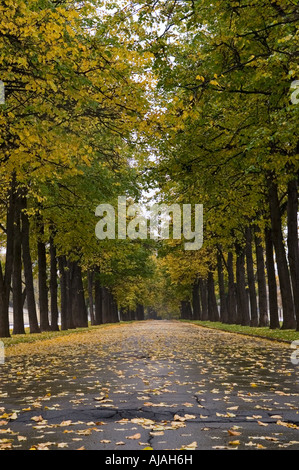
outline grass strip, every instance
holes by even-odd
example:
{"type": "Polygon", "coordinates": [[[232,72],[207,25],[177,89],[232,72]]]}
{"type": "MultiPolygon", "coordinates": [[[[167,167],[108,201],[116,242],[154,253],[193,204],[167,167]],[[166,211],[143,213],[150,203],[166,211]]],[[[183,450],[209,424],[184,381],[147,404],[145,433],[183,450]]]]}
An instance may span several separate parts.
{"type": "Polygon", "coordinates": [[[259,327],[245,326],[234,324],[226,324],[219,322],[204,321],[188,320],[181,320],[179,321],[195,324],[200,326],[234,333],[239,334],[248,335],[256,337],[260,337],[266,339],[291,343],[292,341],[299,340],[299,331],[294,330],[280,329],[271,329],[268,327],[259,327]]]}

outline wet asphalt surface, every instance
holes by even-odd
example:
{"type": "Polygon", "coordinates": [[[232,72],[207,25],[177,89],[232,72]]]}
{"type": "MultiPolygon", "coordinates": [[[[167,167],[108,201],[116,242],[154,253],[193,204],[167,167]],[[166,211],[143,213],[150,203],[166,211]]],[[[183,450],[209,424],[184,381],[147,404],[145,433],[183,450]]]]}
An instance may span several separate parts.
{"type": "Polygon", "coordinates": [[[89,333],[76,334],[61,338],[9,350],[4,364],[0,365],[0,450],[141,450],[149,448],[155,450],[263,450],[299,450],[299,366],[293,365],[290,359],[292,350],[285,344],[212,330],[185,323],[166,321],[148,321],[102,327],[89,333]]]}

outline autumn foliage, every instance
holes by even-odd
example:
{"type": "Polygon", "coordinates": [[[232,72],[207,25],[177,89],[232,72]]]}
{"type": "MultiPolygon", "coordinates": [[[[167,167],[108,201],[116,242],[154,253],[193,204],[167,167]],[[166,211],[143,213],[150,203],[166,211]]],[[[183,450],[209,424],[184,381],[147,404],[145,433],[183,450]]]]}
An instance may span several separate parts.
{"type": "Polygon", "coordinates": [[[298,208],[298,105],[291,100],[291,86],[298,76],[298,13],[293,1],[283,0],[272,2],[161,2],[147,1],[117,2],[93,1],[80,3],[50,0],[3,0],[0,5],[0,78],[5,86],[5,104],[0,105],[0,248],[0,337],[10,336],[9,311],[13,318],[13,334],[25,333],[24,306],[28,312],[30,332],[65,329],[122,320],[144,319],[144,315],[206,319],[246,325],[292,329],[299,328],[299,265],[297,212],[298,208]],[[136,202],[154,187],[157,191],[157,201],[168,203],[199,203],[204,205],[204,247],[196,253],[185,253],[182,244],[171,241],[154,243],[140,240],[97,240],[94,233],[96,205],[106,202],[116,205],[117,196],[124,195],[136,202]]]}

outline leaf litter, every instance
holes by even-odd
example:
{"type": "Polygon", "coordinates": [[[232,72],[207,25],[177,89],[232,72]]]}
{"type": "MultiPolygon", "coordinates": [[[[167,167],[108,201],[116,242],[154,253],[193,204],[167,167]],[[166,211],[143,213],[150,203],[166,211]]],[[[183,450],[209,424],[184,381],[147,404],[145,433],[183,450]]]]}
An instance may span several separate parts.
{"type": "Polygon", "coordinates": [[[297,373],[289,362],[289,349],[284,345],[200,328],[175,322],[164,323],[165,328],[158,322],[142,322],[131,325],[112,325],[86,332],[33,343],[20,344],[7,348],[6,362],[0,369],[0,450],[19,449],[44,450],[69,448],[82,450],[89,448],[90,436],[96,448],[115,448],[129,445],[144,446],[169,449],[226,448],[299,448],[298,390],[297,373]],[[145,412],[152,418],[136,417],[116,419],[122,409],[125,414],[126,404],[133,400],[137,415],[145,412]],[[91,420],[94,410],[116,414],[114,419],[91,420]],[[76,420],[68,419],[68,414],[80,408],[82,419],[76,420]],[[218,446],[212,445],[215,439],[222,441],[218,446]],[[297,420],[284,418],[297,415],[297,420]],[[85,409],[89,419],[83,419],[85,409]],[[82,439],[85,445],[76,445],[82,439]],[[261,430],[267,430],[267,435],[262,434],[261,430]],[[51,434],[54,440],[46,439],[51,434]],[[207,421],[207,426],[199,426],[207,421]],[[167,418],[161,418],[166,412],[167,418]]]}

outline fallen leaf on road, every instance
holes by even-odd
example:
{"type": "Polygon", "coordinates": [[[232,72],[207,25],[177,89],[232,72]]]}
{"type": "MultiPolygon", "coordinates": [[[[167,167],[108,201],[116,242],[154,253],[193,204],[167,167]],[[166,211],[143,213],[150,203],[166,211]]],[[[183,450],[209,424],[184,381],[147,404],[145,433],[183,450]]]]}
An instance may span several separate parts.
{"type": "Polygon", "coordinates": [[[135,440],[140,439],[141,435],[142,434],[138,433],[137,434],[130,436],[126,436],[127,439],[135,440]]]}
{"type": "Polygon", "coordinates": [[[197,448],[198,446],[197,442],[195,441],[187,445],[182,446],[181,449],[182,450],[192,450],[197,448]]]}

